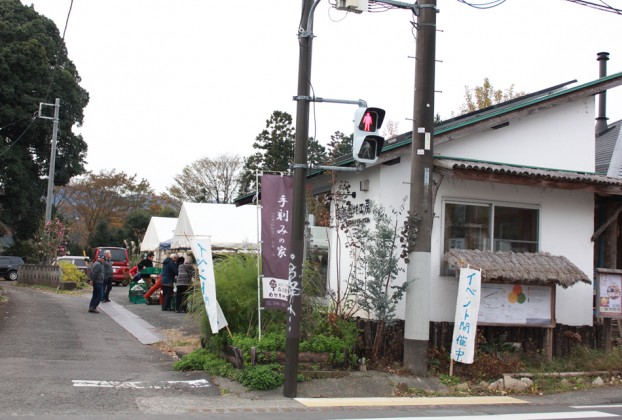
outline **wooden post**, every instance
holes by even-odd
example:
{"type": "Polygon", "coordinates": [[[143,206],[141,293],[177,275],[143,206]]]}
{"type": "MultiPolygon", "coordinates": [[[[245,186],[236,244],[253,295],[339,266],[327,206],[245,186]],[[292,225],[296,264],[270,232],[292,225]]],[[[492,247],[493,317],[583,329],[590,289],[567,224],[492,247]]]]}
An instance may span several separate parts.
{"type": "Polygon", "coordinates": [[[545,330],[544,345],[544,352],[547,361],[552,361],[553,357],[553,333],[554,329],[552,328],[546,328],[545,330]]]}
{"type": "Polygon", "coordinates": [[[611,351],[612,339],[612,318],[604,317],[603,320],[603,341],[604,351],[608,353],[609,352],[611,351]]]}

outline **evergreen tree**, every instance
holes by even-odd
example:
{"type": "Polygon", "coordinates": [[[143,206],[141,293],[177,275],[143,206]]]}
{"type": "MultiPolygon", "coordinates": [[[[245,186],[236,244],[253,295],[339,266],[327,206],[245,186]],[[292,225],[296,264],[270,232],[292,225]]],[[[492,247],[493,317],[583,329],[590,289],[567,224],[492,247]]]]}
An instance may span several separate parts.
{"type": "MultiPolygon", "coordinates": [[[[68,58],[66,47],[55,24],[49,19],[37,13],[32,6],[24,6],[17,0],[0,0],[0,207],[2,222],[10,227],[17,240],[31,238],[38,229],[43,218],[47,181],[43,176],[49,172],[52,130],[53,125],[50,120],[37,118],[39,103],[54,103],[55,97],[61,100],[55,171],[55,185],[65,185],[72,177],[84,172],[87,147],[81,136],[72,133],[72,127],[83,122],[83,110],[88,102],[88,94],[79,84],[81,80],[75,66],[68,58]]],[[[50,112],[53,107],[45,107],[50,112]]]]}

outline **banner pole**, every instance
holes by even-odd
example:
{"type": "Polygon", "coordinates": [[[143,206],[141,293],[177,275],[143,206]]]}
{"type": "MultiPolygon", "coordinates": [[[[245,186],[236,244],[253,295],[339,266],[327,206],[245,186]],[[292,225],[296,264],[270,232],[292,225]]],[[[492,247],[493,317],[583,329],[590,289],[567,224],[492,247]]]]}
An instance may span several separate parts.
{"type": "Polygon", "coordinates": [[[255,200],[256,204],[257,234],[257,287],[258,311],[258,340],[261,341],[261,296],[262,292],[261,285],[261,270],[260,261],[262,254],[262,248],[260,216],[259,193],[259,172],[260,171],[256,170],[256,191],[255,200]]]}

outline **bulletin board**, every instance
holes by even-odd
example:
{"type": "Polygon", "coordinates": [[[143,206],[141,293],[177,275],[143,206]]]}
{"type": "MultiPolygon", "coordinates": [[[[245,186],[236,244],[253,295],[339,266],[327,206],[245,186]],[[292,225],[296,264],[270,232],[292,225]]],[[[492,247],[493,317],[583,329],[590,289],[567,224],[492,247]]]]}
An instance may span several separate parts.
{"type": "Polygon", "coordinates": [[[554,310],[555,304],[555,286],[539,286],[520,284],[508,284],[486,283],[482,285],[480,305],[478,319],[478,325],[499,326],[526,326],[551,328],[555,326],[554,310]]]}
{"type": "Polygon", "coordinates": [[[610,270],[598,268],[596,278],[596,306],[597,316],[605,318],[622,318],[622,270],[610,270]]]}

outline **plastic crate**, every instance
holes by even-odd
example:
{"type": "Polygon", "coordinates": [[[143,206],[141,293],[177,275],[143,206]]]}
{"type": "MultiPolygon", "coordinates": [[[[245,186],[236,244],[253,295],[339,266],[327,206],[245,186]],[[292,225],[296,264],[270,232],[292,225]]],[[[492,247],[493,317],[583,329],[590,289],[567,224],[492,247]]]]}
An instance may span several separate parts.
{"type": "Polygon", "coordinates": [[[139,282],[131,282],[129,285],[129,302],[136,304],[146,304],[146,300],[144,298],[144,294],[148,291],[149,287],[147,283],[142,280],[137,281],[139,282]]]}
{"type": "Polygon", "coordinates": [[[162,269],[161,268],[151,267],[147,267],[142,270],[141,269],[141,274],[144,275],[156,275],[161,274],[162,269]]]}

